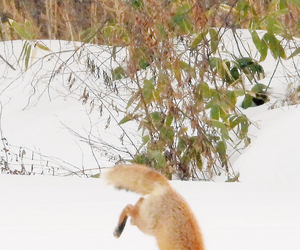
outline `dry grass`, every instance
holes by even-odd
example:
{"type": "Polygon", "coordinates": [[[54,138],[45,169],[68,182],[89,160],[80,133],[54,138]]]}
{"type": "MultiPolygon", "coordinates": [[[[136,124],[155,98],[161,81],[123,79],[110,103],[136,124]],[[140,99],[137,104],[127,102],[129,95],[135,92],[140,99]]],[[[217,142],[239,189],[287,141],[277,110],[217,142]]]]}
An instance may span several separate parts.
{"type": "MultiPolygon", "coordinates": [[[[81,35],[84,30],[102,23],[106,15],[103,9],[103,1],[85,1],[63,0],[65,1],[57,0],[20,0],[22,1],[14,0],[0,0],[0,14],[2,23],[0,25],[2,35],[2,39],[9,40],[19,38],[17,34],[10,30],[7,23],[7,17],[23,24],[25,19],[31,23],[33,32],[34,32],[37,39],[53,39],[76,40],[81,40],[81,35]]],[[[96,36],[94,41],[97,43],[101,42],[100,38],[96,36]]]]}
{"type": "MultiPolygon", "coordinates": [[[[18,39],[19,37],[7,24],[8,17],[23,24],[26,18],[31,24],[33,33],[37,39],[53,39],[76,40],[82,40],[82,36],[83,32],[92,27],[102,26],[108,20],[112,17],[117,18],[119,22],[124,23],[124,19],[132,19],[132,13],[128,13],[128,1],[116,0],[84,0],[82,1],[68,0],[0,0],[0,15],[1,19],[0,28],[0,39],[7,40],[18,39]]],[[[194,18],[193,23],[196,27],[213,26],[226,26],[237,25],[233,17],[223,9],[219,8],[219,4],[224,2],[231,6],[236,5],[237,1],[233,0],[224,1],[220,0],[181,0],[176,3],[181,4],[188,2],[194,4],[193,13],[194,18]],[[216,11],[211,11],[212,15],[208,17],[207,12],[210,8],[216,11]]],[[[157,10],[157,13],[146,13],[157,19],[168,19],[172,14],[172,8],[165,8],[166,4],[172,6],[168,0],[146,0],[144,5],[151,5],[153,10],[157,10]]],[[[298,32],[295,28],[299,18],[300,10],[293,6],[289,6],[289,12],[280,19],[292,33],[298,32]]],[[[269,0],[254,1],[253,0],[246,1],[252,5],[258,17],[263,17],[268,9],[270,4],[269,0]]],[[[247,28],[252,17],[250,14],[244,21],[238,24],[239,28],[247,28]]],[[[94,42],[100,44],[106,42],[100,33],[94,37],[94,42]]],[[[140,23],[148,20],[136,20],[140,23]]]]}

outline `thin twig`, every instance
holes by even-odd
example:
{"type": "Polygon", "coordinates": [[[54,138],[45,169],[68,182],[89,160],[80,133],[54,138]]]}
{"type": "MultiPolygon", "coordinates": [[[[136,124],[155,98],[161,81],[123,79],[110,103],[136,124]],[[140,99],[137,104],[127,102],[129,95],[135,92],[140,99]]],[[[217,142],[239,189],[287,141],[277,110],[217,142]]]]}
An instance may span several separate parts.
{"type": "Polygon", "coordinates": [[[11,69],[16,70],[2,55],[0,55],[0,57],[11,69]]]}

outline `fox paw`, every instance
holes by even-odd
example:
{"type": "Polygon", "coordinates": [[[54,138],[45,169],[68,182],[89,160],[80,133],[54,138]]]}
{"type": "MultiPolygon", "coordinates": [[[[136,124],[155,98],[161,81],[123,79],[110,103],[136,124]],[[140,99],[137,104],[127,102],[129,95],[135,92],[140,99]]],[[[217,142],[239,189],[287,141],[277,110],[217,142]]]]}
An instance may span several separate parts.
{"type": "Polygon", "coordinates": [[[117,238],[119,238],[123,231],[125,227],[127,219],[127,217],[122,221],[123,222],[119,224],[114,231],[113,235],[117,238]]]}

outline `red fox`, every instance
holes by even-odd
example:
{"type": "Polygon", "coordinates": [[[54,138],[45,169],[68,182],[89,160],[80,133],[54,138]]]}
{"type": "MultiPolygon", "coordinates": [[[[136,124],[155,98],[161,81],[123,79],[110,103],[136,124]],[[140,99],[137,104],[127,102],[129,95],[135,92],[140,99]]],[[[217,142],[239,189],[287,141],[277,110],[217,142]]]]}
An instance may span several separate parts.
{"type": "Polygon", "coordinates": [[[167,178],[161,174],[145,166],[137,164],[120,164],[110,169],[105,175],[106,180],[111,184],[118,188],[135,192],[147,196],[140,198],[134,206],[129,204],[124,208],[120,215],[117,227],[114,232],[114,236],[118,238],[122,233],[126,224],[127,218],[131,216],[131,223],[139,228],[143,233],[151,235],[155,237],[160,250],[204,250],[203,238],[197,221],[189,206],[182,196],[177,193],[171,186],[167,178]]]}

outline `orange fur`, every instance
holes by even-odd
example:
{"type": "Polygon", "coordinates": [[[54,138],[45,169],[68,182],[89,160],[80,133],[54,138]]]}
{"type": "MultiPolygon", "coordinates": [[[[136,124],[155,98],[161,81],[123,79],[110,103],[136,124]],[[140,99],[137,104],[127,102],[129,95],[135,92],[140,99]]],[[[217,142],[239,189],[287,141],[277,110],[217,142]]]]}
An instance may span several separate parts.
{"type": "Polygon", "coordinates": [[[108,183],[120,188],[136,192],[143,195],[148,195],[141,199],[134,205],[127,205],[123,210],[119,218],[119,221],[114,234],[117,238],[120,236],[125,226],[127,218],[131,216],[131,222],[139,228],[143,233],[155,236],[160,250],[204,250],[203,238],[196,219],[189,206],[182,196],[177,193],[171,186],[168,180],[161,174],[145,166],[136,164],[126,165],[121,164],[114,167],[107,172],[105,177],[108,183]]]}

